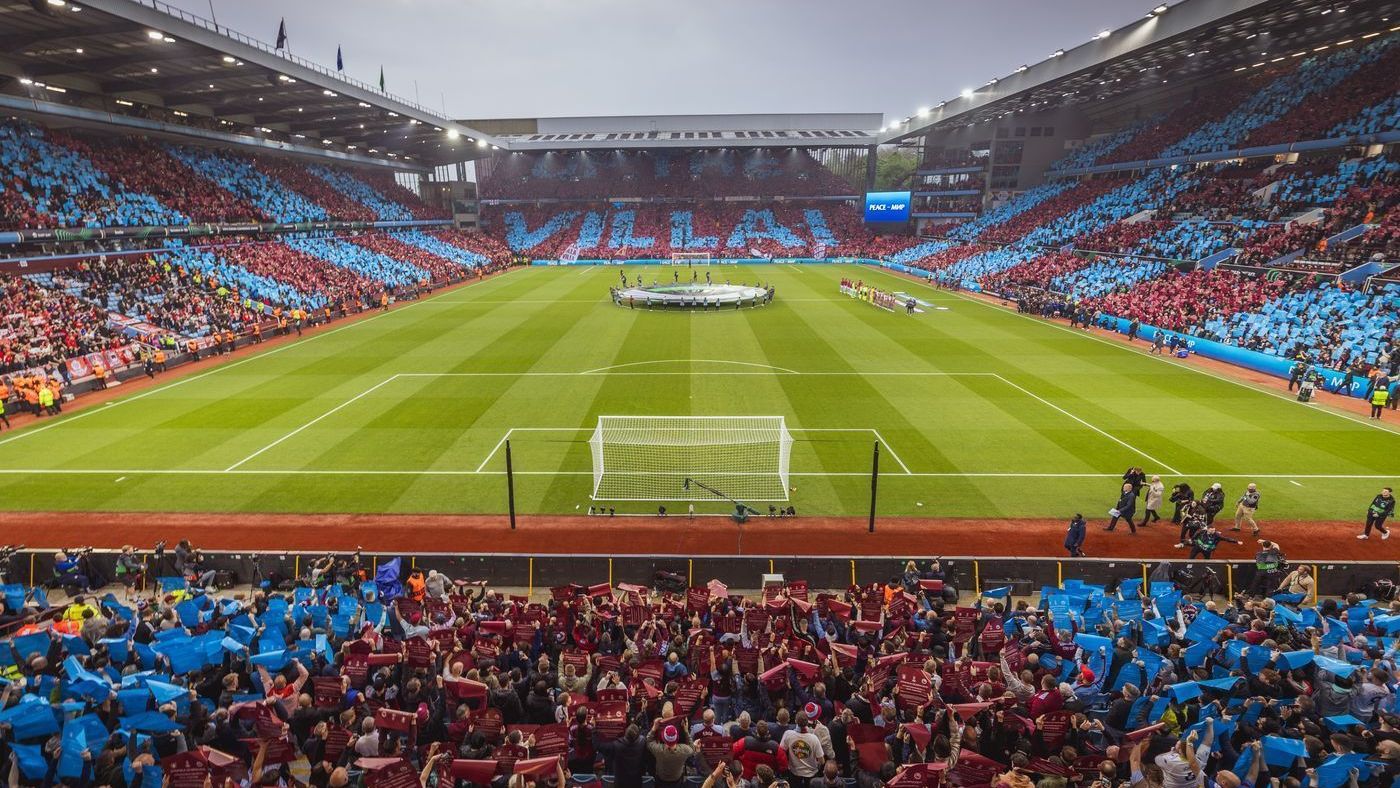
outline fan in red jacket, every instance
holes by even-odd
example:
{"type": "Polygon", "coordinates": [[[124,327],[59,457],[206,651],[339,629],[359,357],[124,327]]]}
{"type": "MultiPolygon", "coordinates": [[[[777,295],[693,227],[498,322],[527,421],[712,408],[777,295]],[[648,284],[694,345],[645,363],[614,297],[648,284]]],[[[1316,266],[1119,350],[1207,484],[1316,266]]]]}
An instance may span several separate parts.
{"type": "Polygon", "coordinates": [[[754,734],[734,742],[731,755],[743,765],[743,775],[745,779],[752,779],[758,766],[767,764],[777,774],[785,773],[787,766],[787,754],[770,736],[767,721],[759,721],[754,727],[754,734]]]}

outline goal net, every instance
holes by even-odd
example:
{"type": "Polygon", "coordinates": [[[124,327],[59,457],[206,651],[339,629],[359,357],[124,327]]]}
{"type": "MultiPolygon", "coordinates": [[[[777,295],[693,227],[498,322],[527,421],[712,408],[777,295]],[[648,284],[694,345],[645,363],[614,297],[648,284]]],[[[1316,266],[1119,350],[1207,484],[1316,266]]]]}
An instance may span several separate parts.
{"type": "Polygon", "coordinates": [[[670,501],[700,501],[717,499],[706,487],[740,501],[788,501],[791,437],[782,416],[600,416],[590,442],[594,479],[593,500],[670,501]]]}
{"type": "Polygon", "coordinates": [[[684,266],[703,265],[709,265],[712,261],[710,252],[673,252],[671,256],[671,264],[684,266]]]}

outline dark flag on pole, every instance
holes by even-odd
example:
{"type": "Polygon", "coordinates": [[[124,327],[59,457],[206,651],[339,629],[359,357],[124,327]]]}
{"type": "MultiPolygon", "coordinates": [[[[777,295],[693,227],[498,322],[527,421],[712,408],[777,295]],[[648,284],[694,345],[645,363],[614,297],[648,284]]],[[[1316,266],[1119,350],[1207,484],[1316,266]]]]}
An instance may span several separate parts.
{"type": "Polygon", "coordinates": [[[380,73],[379,78],[379,88],[383,93],[385,90],[385,79],[383,66],[381,65],[380,73]]]}
{"type": "Polygon", "coordinates": [[[279,26],[276,43],[276,49],[282,49],[286,47],[287,43],[287,34],[285,24],[285,17],[279,22],[279,26]]]}
{"type": "Polygon", "coordinates": [[[337,71],[343,71],[344,69],[343,61],[341,49],[338,45],[337,50],[337,56],[336,63],[337,71]]]}

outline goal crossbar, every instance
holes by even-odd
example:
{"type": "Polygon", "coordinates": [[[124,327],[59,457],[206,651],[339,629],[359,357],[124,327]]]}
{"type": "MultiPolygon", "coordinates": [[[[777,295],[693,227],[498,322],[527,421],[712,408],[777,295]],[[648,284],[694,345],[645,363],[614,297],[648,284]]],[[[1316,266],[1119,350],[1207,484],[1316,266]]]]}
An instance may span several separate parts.
{"type": "Polygon", "coordinates": [[[705,487],[713,488],[734,499],[757,501],[788,501],[791,435],[782,416],[601,416],[589,442],[593,465],[593,500],[674,501],[702,501],[716,498],[705,487]]]}
{"type": "Polygon", "coordinates": [[[710,252],[672,252],[671,257],[671,265],[709,265],[712,261],[712,257],[710,252]]]}

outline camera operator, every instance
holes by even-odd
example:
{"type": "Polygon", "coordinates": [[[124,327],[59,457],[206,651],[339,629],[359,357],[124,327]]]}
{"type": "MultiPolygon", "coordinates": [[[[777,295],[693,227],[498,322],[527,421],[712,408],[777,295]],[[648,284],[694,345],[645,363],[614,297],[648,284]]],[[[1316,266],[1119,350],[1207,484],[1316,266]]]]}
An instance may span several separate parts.
{"type": "Polygon", "coordinates": [[[60,551],[54,555],[53,580],[51,587],[62,588],[71,595],[78,591],[88,591],[93,585],[89,574],[87,557],[92,548],[74,548],[60,551]]]}
{"type": "Polygon", "coordinates": [[[192,546],[189,540],[181,540],[175,549],[175,571],[196,587],[204,588],[212,584],[215,576],[215,570],[203,568],[203,555],[192,546]]]}
{"type": "Polygon", "coordinates": [[[14,572],[14,566],[15,558],[18,553],[26,547],[22,545],[6,545],[0,548],[0,583],[8,583],[10,578],[14,572]]]}
{"type": "Polygon", "coordinates": [[[132,600],[133,591],[137,584],[141,582],[143,589],[146,570],[146,564],[144,558],[138,554],[133,546],[128,544],[122,547],[116,561],[115,570],[118,578],[124,587],[126,600],[132,600]]]}

